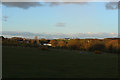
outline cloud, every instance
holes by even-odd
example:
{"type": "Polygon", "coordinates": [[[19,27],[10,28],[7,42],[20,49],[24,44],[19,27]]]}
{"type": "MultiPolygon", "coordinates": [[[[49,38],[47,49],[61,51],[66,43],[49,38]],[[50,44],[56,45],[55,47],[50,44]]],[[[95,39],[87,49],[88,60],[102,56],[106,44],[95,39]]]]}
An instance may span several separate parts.
{"type": "Polygon", "coordinates": [[[58,27],[65,27],[66,23],[65,23],[60,22],[55,25],[58,27]]]}
{"type": "Polygon", "coordinates": [[[105,9],[115,10],[119,8],[120,8],[120,2],[110,2],[108,3],[107,3],[105,7],[107,8],[105,9]]]}
{"type": "Polygon", "coordinates": [[[3,5],[7,7],[15,7],[20,8],[27,9],[31,7],[39,7],[48,5],[49,6],[56,6],[64,4],[76,4],[83,5],[87,3],[88,2],[2,2],[3,5]],[[43,5],[43,3],[44,3],[44,4],[43,5]]]}
{"type": "MultiPolygon", "coordinates": [[[[49,4],[47,5],[49,6],[57,6],[65,4],[74,4],[83,5],[89,3],[86,1],[91,1],[89,0],[85,1],[87,2],[64,2],[66,1],[62,2],[2,2],[3,5],[7,7],[16,7],[20,8],[27,9],[31,7],[34,7],[47,6],[45,4],[49,4]],[[42,4],[42,3],[46,3],[44,4],[42,4]]],[[[118,5],[120,2],[119,3],[117,2],[110,2],[106,3],[105,7],[107,8],[105,9],[109,9],[113,10],[118,9],[118,5]]],[[[120,6],[119,5],[119,7],[120,7],[120,6]]]]}
{"type": "Polygon", "coordinates": [[[83,5],[89,2],[46,2],[50,5],[48,6],[55,6],[68,4],[74,4],[83,5]]]}
{"type": "MultiPolygon", "coordinates": [[[[67,0],[63,0],[63,2],[57,2],[59,1],[53,2],[2,2],[3,5],[7,7],[15,7],[19,8],[28,9],[32,7],[36,7],[47,6],[45,5],[50,6],[56,6],[69,4],[73,4],[84,5],[93,0],[87,0],[84,2],[81,0],[81,2],[78,2],[74,1],[76,2],[72,1],[74,2],[70,2],[67,0]]],[[[118,9],[120,7],[119,3],[120,5],[120,2],[113,2],[112,0],[108,2],[107,2],[105,6],[106,8],[107,9],[114,10],[118,9]],[[118,6],[119,4],[119,7],[118,6]]]]}
{"type": "Polygon", "coordinates": [[[20,8],[27,9],[31,7],[38,7],[43,5],[38,2],[3,2],[2,4],[7,7],[16,7],[20,8]]]}

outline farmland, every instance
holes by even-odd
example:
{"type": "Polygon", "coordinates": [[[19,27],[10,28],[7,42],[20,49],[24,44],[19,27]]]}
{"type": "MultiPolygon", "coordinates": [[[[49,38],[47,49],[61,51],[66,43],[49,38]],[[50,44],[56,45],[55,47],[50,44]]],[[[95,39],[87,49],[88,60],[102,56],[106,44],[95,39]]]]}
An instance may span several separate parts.
{"type": "Polygon", "coordinates": [[[35,48],[11,47],[7,47],[3,46],[3,78],[116,78],[118,75],[118,55],[116,54],[105,53],[99,54],[95,54],[92,52],[83,52],[79,50],[58,49],[56,49],[51,48],[47,51],[41,50],[39,48],[35,48]]]}

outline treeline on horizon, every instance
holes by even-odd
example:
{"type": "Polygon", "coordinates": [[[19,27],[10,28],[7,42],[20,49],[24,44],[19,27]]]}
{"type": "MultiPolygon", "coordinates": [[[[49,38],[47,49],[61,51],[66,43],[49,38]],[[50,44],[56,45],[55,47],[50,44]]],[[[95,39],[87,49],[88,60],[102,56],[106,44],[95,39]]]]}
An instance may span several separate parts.
{"type": "Polygon", "coordinates": [[[5,46],[14,46],[29,47],[37,47],[41,49],[42,50],[49,50],[49,47],[56,48],[69,49],[73,50],[88,51],[93,51],[97,53],[105,52],[114,53],[119,53],[120,51],[119,38],[113,38],[97,39],[56,39],[52,40],[44,39],[38,39],[36,36],[35,39],[28,39],[16,37],[10,38],[4,38],[2,35],[1,39],[2,37],[2,45],[5,46]],[[51,46],[45,45],[43,44],[51,44],[51,46]]]}

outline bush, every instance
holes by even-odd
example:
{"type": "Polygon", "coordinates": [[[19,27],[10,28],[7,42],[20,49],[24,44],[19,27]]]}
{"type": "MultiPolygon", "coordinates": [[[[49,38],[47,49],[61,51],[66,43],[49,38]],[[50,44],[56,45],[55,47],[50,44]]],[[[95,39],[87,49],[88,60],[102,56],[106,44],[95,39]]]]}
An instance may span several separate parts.
{"type": "Polygon", "coordinates": [[[93,44],[92,42],[88,48],[89,51],[96,51],[94,50],[104,51],[105,50],[105,46],[104,42],[98,41],[94,41],[93,44]]]}
{"type": "Polygon", "coordinates": [[[61,47],[66,47],[66,42],[64,41],[58,41],[58,45],[56,46],[61,47]]]}
{"type": "Polygon", "coordinates": [[[108,42],[107,42],[105,46],[106,46],[106,50],[109,52],[118,52],[120,50],[120,46],[118,42],[118,40],[112,40],[108,42]]]}
{"type": "Polygon", "coordinates": [[[81,43],[80,45],[80,40],[76,39],[75,39],[68,41],[67,47],[71,49],[78,50],[80,49],[81,43]]]}
{"type": "Polygon", "coordinates": [[[98,50],[95,50],[94,53],[97,54],[101,54],[102,52],[98,50]]]}
{"type": "Polygon", "coordinates": [[[43,50],[48,51],[48,46],[42,46],[41,45],[40,50],[43,50]]]}
{"type": "Polygon", "coordinates": [[[52,45],[52,47],[57,47],[58,43],[58,41],[56,40],[51,40],[50,42],[52,45]]]}

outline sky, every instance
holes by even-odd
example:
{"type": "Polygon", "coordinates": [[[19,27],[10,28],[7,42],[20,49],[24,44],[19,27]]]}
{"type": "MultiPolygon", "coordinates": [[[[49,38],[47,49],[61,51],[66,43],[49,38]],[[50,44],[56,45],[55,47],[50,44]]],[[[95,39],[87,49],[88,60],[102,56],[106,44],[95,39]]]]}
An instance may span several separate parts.
{"type": "Polygon", "coordinates": [[[77,33],[118,33],[118,11],[117,9],[111,10],[113,9],[106,9],[105,5],[106,5],[107,2],[87,2],[89,3],[81,4],[75,4],[77,3],[68,4],[52,5],[48,5],[48,3],[40,3],[44,5],[45,6],[37,6],[24,9],[23,8],[15,7],[8,7],[4,5],[2,5],[2,16],[4,16],[3,19],[4,19],[2,23],[2,31],[10,31],[23,32],[42,33],[64,33],[68,34],[77,33]],[[6,15],[6,19],[5,17],[6,15]]]}

